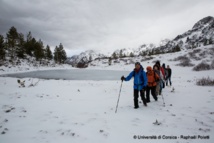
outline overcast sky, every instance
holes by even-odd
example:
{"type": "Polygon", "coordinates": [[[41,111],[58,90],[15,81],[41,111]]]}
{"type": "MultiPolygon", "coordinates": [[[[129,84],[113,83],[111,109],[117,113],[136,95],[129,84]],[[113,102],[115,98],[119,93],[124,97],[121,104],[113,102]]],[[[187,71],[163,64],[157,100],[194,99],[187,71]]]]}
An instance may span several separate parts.
{"type": "Polygon", "coordinates": [[[192,28],[197,21],[207,16],[214,16],[214,0],[0,0],[0,34],[5,35],[7,33],[11,26],[15,26],[19,32],[23,33],[25,37],[30,30],[33,36],[38,39],[41,38],[45,45],[48,44],[53,48],[60,43],[62,43],[69,56],[79,52],[91,49],[98,50],[102,52],[112,52],[117,49],[138,47],[143,44],[147,44],[152,43],[157,44],[162,40],[167,38],[170,39],[174,38],[178,35],[192,28]]]}

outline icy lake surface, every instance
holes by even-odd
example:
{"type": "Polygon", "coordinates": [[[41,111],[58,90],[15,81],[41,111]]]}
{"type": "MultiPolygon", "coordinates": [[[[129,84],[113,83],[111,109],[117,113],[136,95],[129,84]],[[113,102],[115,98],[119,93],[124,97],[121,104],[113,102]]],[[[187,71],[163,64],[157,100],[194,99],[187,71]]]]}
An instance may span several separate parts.
{"type": "Polygon", "coordinates": [[[7,77],[26,78],[31,78],[50,79],[55,79],[72,80],[120,80],[120,79],[122,75],[126,76],[132,71],[123,71],[105,70],[96,70],[78,69],[72,69],[66,70],[62,69],[64,70],[50,70],[36,71],[20,73],[7,74],[1,75],[0,76],[7,77]]]}

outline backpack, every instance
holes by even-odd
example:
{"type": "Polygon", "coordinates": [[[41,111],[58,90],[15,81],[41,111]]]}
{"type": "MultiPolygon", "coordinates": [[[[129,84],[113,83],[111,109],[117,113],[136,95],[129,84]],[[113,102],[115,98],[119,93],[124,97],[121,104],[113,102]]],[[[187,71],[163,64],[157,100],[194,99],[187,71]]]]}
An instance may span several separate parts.
{"type": "MultiPolygon", "coordinates": [[[[154,82],[159,82],[160,81],[160,77],[158,75],[155,71],[153,71],[153,74],[154,82]],[[158,76],[158,79],[157,77],[158,76]]],[[[147,74],[146,72],[147,78],[148,76],[148,72],[147,74]]],[[[149,82],[149,78],[148,78],[148,82],[149,82]]]]}

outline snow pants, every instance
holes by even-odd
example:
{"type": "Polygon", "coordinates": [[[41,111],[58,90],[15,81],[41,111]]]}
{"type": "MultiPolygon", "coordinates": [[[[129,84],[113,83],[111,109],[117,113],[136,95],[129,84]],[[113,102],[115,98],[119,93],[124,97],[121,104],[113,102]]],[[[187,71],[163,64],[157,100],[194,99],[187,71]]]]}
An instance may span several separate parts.
{"type": "Polygon", "coordinates": [[[156,90],[156,86],[152,86],[152,87],[147,86],[146,91],[146,101],[149,102],[150,102],[150,90],[151,92],[151,93],[154,99],[157,101],[156,90]]]}
{"type": "Polygon", "coordinates": [[[138,95],[139,91],[140,93],[140,95],[142,100],[145,105],[146,103],[145,94],[144,93],[145,91],[144,90],[140,90],[140,91],[136,89],[134,89],[134,105],[135,107],[139,107],[138,102],[139,93],[138,95]]]}

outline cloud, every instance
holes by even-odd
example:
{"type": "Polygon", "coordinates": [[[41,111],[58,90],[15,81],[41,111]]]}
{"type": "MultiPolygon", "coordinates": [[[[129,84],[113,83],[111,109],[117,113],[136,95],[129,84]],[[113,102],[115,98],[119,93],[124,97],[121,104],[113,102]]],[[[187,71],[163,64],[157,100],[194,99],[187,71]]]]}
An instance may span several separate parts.
{"type": "Polygon", "coordinates": [[[128,47],[133,48],[145,43],[153,43],[157,44],[161,39],[172,38],[188,30],[199,20],[204,17],[209,15],[213,16],[214,2],[213,0],[150,0],[64,0],[60,1],[56,0],[49,0],[45,1],[41,0],[0,0],[0,33],[5,35],[11,26],[15,26],[19,32],[21,32],[26,35],[30,30],[34,37],[42,39],[46,45],[47,43],[53,48],[60,43],[63,43],[65,49],[69,50],[69,53],[86,50],[90,49],[94,49],[102,51],[113,51],[120,48],[124,48],[128,47]]]}

